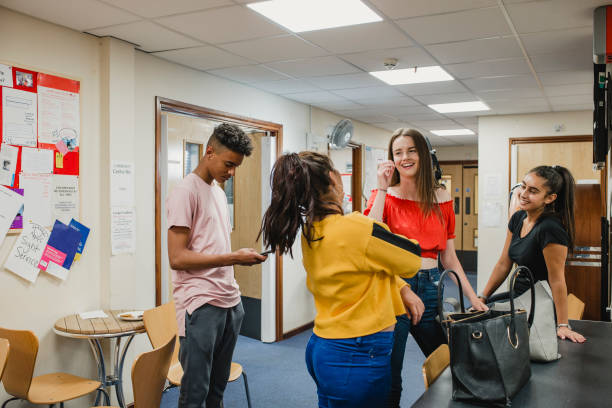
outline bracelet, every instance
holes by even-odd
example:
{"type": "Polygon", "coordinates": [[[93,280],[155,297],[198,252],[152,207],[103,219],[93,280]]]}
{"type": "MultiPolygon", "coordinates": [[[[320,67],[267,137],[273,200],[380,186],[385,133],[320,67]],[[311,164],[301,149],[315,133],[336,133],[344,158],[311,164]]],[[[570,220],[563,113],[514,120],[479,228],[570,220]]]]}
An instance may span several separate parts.
{"type": "Polygon", "coordinates": [[[557,324],[557,329],[558,329],[562,327],[566,327],[570,330],[572,330],[571,326],[569,325],[571,324],[566,324],[560,323],[562,324],[557,324]]]}

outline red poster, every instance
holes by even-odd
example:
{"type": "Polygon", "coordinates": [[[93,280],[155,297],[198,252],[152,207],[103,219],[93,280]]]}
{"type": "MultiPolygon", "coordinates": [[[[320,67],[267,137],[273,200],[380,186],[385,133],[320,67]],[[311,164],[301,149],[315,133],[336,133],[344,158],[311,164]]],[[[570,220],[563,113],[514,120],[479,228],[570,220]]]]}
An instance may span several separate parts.
{"type": "Polygon", "coordinates": [[[47,74],[39,73],[37,80],[37,85],[40,86],[62,90],[69,92],[78,93],[80,92],[80,82],[75,80],[59,77],[47,74]]]}
{"type": "Polygon", "coordinates": [[[12,73],[13,71],[13,88],[36,93],[37,91],[37,72],[24,69],[13,66],[12,73]]]}
{"type": "Polygon", "coordinates": [[[54,149],[54,174],[73,175],[79,175],[79,151],[68,152],[66,155],[62,155],[57,149],[54,149]]]}

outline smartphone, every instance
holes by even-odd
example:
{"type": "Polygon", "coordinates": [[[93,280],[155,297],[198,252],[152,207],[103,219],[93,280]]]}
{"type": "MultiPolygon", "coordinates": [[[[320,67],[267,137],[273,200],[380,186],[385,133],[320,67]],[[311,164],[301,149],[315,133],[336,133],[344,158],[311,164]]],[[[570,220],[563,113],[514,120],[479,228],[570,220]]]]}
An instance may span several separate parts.
{"type": "Polygon", "coordinates": [[[260,255],[264,256],[275,252],[275,250],[274,249],[270,249],[260,253],[260,255]]]}

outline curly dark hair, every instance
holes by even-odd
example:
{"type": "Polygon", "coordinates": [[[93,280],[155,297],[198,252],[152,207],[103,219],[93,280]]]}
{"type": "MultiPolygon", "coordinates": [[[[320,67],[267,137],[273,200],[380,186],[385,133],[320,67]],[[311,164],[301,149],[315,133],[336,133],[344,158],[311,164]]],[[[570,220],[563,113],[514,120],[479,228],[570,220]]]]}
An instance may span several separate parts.
{"type": "Polygon", "coordinates": [[[249,157],[253,149],[253,145],[249,137],[246,133],[237,126],[229,123],[221,123],[220,125],[216,126],[208,142],[208,146],[216,144],[226,147],[232,151],[249,157]]]}

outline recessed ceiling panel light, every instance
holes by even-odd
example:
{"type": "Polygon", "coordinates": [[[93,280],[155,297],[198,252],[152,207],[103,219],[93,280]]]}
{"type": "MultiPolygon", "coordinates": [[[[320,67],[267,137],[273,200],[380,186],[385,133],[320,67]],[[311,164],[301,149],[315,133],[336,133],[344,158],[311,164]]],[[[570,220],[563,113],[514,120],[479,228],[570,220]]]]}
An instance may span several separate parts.
{"type": "Polygon", "coordinates": [[[468,112],[473,111],[483,111],[490,110],[489,106],[484,103],[480,101],[474,101],[470,102],[449,103],[443,104],[434,104],[428,105],[430,108],[440,113],[468,112]]]}
{"type": "Polygon", "coordinates": [[[248,7],[294,32],[302,32],[381,21],[383,19],[359,0],[270,0],[256,3],[249,3],[248,7]]]}
{"type": "Polygon", "coordinates": [[[458,129],[436,130],[431,130],[430,132],[435,135],[440,136],[445,136],[466,135],[473,135],[475,134],[472,130],[463,128],[465,129],[458,129]]]}
{"type": "Polygon", "coordinates": [[[370,74],[385,82],[390,85],[411,84],[432,82],[449,81],[455,79],[439,66],[429,66],[427,67],[420,67],[403,69],[389,70],[370,72],[370,74]]]}

